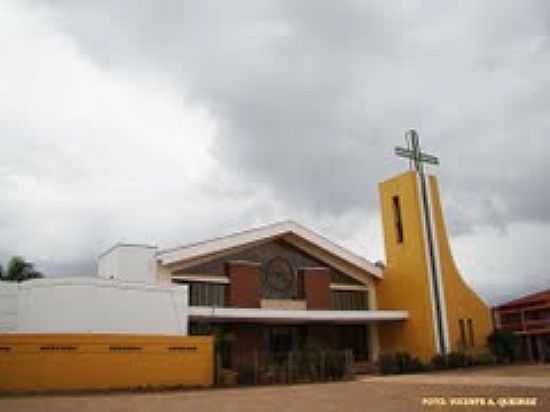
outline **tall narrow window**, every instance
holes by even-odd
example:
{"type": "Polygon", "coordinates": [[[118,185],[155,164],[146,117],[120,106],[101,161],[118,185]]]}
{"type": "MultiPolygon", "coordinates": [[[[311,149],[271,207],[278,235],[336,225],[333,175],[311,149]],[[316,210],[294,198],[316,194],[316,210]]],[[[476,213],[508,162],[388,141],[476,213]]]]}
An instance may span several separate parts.
{"type": "Polygon", "coordinates": [[[396,239],[398,243],[402,243],[403,241],[403,230],[401,210],[400,204],[400,200],[398,196],[393,196],[392,201],[393,201],[394,217],[395,226],[396,232],[396,239]]]}
{"type": "Polygon", "coordinates": [[[467,344],[466,340],[466,336],[465,325],[464,319],[459,319],[460,337],[461,341],[461,345],[463,349],[465,349],[467,344]]]}
{"type": "Polygon", "coordinates": [[[472,319],[468,319],[467,323],[468,323],[469,342],[469,344],[472,348],[474,345],[474,335],[473,324],[472,319]]]}

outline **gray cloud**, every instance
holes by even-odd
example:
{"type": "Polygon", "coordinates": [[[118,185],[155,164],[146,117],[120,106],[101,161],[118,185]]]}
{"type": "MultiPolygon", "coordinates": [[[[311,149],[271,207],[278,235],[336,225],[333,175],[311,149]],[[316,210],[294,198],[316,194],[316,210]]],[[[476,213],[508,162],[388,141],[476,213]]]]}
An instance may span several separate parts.
{"type": "MultiPolygon", "coordinates": [[[[351,1],[344,4],[329,2],[247,2],[229,5],[219,2],[176,2],[148,3],[132,7],[120,2],[79,6],[72,1],[56,9],[61,15],[59,24],[76,37],[91,56],[104,64],[126,67],[134,63],[165,71],[189,90],[192,97],[207,103],[222,122],[222,130],[212,150],[218,160],[238,173],[264,182],[287,201],[337,214],[354,207],[376,207],[372,197],[357,189],[364,186],[372,194],[375,182],[399,166],[396,160],[384,162],[408,125],[419,127],[427,146],[439,154],[443,162],[442,177],[466,200],[473,184],[483,189],[478,216],[468,219],[476,224],[500,225],[502,221],[530,219],[547,222],[550,214],[530,203],[537,184],[524,184],[544,175],[548,145],[543,135],[548,123],[548,76],[545,70],[550,59],[548,9],[543,2],[530,2],[528,7],[511,3],[456,3],[454,7],[387,5],[378,1],[365,4],[351,1]],[[490,210],[494,202],[502,204],[502,210],[490,210]],[[515,166],[502,171],[504,164],[515,166]],[[525,193],[517,197],[515,188],[525,193]]],[[[468,230],[467,225],[454,227],[457,231],[468,230]]],[[[466,221],[458,215],[452,221],[466,221]]]]}
{"type": "MultiPolygon", "coordinates": [[[[181,242],[283,217],[299,218],[372,258],[382,258],[380,231],[367,229],[378,220],[376,182],[406,168],[406,163],[392,156],[393,145],[401,144],[405,128],[418,128],[426,149],[441,157],[440,177],[449,226],[454,238],[470,239],[479,247],[499,249],[498,239],[488,234],[494,227],[504,236],[515,236],[517,224],[550,225],[549,192],[545,187],[550,146],[544,134],[549,128],[550,7],[543,1],[427,3],[296,1],[226,2],[203,1],[113,2],[52,1],[8,4],[6,8],[22,20],[23,28],[12,29],[20,48],[35,47],[39,38],[48,54],[41,59],[31,56],[17,63],[49,67],[34,83],[51,101],[52,109],[41,108],[42,129],[29,127],[28,118],[35,121],[38,97],[1,106],[7,119],[0,126],[19,156],[23,147],[32,148],[32,154],[9,165],[1,186],[9,191],[20,190],[22,176],[34,182],[47,199],[73,189],[81,202],[58,198],[64,212],[85,223],[82,227],[64,222],[53,228],[48,240],[70,229],[79,240],[62,261],[74,261],[121,235],[159,242],[181,242]],[[35,107],[27,107],[27,121],[19,118],[21,105],[35,102],[35,107]],[[72,98],[90,102],[79,114],[72,98]],[[56,67],[67,77],[51,82],[56,67]],[[92,90],[98,85],[107,103],[92,90]],[[75,133],[80,144],[67,144],[75,133]],[[64,90],[43,87],[48,81],[64,90]],[[68,114],[51,113],[56,108],[68,114]]],[[[27,245],[30,234],[20,235],[26,217],[36,216],[38,207],[30,207],[26,215],[15,201],[3,206],[4,221],[11,228],[11,245],[27,245]]],[[[41,235],[29,251],[45,259],[58,252],[41,235]]],[[[14,70],[12,84],[24,83],[23,90],[34,90],[20,71],[14,70]]],[[[473,283],[490,267],[486,261],[474,268],[473,283]]],[[[532,263],[532,272],[545,271],[541,257],[532,263]]],[[[53,203],[49,212],[39,211],[49,219],[56,209],[53,203]]]]}

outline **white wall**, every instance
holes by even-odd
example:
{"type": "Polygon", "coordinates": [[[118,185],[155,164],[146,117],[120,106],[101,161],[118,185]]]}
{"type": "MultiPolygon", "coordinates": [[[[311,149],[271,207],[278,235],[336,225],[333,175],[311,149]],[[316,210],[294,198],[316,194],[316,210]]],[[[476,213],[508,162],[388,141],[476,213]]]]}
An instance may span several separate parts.
{"type": "Polygon", "coordinates": [[[11,282],[0,281],[0,333],[8,332],[16,330],[17,326],[18,296],[18,285],[11,282]]]}
{"type": "Polygon", "coordinates": [[[118,280],[128,282],[138,282],[152,284],[157,282],[157,265],[155,255],[157,248],[152,246],[131,244],[117,244],[99,257],[98,262],[98,275],[100,278],[118,280]]]}
{"type": "Polygon", "coordinates": [[[11,331],[24,332],[55,333],[122,333],[187,335],[188,313],[187,287],[183,285],[168,287],[94,279],[64,278],[66,279],[40,279],[28,281],[17,285],[17,325],[11,331]]]}

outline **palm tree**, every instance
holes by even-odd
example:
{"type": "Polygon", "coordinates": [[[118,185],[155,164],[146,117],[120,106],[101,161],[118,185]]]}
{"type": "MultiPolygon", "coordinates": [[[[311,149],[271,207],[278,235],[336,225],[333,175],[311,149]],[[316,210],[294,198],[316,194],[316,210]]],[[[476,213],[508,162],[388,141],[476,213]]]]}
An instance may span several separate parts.
{"type": "Polygon", "coordinates": [[[21,282],[27,280],[39,278],[43,278],[43,274],[35,269],[33,263],[27,261],[23,258],[19,256],[14,256],[9,260],[6,271],[0,266],[0,280],[7,281],[17,282],[21,282]]]}

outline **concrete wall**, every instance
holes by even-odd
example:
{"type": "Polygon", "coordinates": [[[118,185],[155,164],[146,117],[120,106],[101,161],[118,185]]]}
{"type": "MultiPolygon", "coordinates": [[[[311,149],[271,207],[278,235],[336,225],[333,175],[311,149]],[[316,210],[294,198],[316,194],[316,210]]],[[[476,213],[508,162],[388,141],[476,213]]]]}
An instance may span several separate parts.
{"type": "Polygon", "coordinates": [[[126,388],[152,386],[211,386],[213,382],[213,368],[214,354],[212,337],[155,336],[72,334],[54,335],[50,334],[0,334],[0,391],[30,391],[101,389],[126,388]]]}
{"type": "Polygon", "coordinates": [[[10,282],[0,282],[0,333],[15,331],[17,328],[18,296],[18,285],[10,282]]]}
{"type": "Polygon", "coordinates": [[[67,279],[41,279],[24,282],[16,285],[0,285],[0,306],[8,308],[1,313],[0,324],[11,325],[4,331],[54,333],[125,333],[150,334],[186,335],[188,314],[187,287],[183,285],[168,287],[94,279],[65,278],[67,279]],[[17,304],[17,322],[13,323],[13,297],[9,290],[13,292],[15,287],[17,304]]]}
{"type": "Polygon", "coordinates": [[[100,278],[117,280],[128,282],[136,282],[152,284],[157,282],[157,264],[155,256],[157,248],[152,246],[132,244],[117,244],[99,257],[98,262],[98,275],[100,278]]]}

